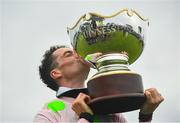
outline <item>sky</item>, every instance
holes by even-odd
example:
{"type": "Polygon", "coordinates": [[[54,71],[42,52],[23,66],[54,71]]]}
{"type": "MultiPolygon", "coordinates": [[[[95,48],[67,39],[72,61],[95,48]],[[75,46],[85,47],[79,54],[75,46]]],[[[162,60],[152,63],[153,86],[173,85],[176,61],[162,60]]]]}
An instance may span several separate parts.
{"type": "MultiPolygon", "coordinates": [[[[154,113],[153,122],[180,122],[179,113],[180,115],[180,63],[180,42],[180,13],[179,15],[180,4],[180,0],[135,0],[97,0],[99,1],[91,0],[41,0],[1,0],[0,9],[0,71],[0,122],[31,122],[35,114],[42,108],[44,104],[54,99],[55,97],[55,92],[46,87],[39,78],[38,67],[44,53],[51,45],[71,44],[67,32],[67,27],[72,26],[78,20],[80,16],[88,12],[95,12],[106,15],[110,15],[124,8],[134,9],[144,17],[149,19],[150,23],[146,45],[142,54],[138,60],[130,66],[132,70],[142,75],[144,88],[149,88],[153,87],[157,88],[164,97],[165,100],[154,113]]],[[[135,111],[124,113],[128,121],[135,122],[137,121],[139,110],[135,111]]],[[[96,70],[91,70],[89,78],[96,73],[96,70]]]]}

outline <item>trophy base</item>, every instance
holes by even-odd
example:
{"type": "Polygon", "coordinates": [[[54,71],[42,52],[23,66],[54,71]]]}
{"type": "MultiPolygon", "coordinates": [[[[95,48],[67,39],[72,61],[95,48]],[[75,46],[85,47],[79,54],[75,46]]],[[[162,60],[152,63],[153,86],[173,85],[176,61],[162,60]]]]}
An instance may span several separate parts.
{"type": "Polygon", "coordinates": [[[89,94],[92,99],[89,105],[95,114],[105,114],[118,113],[130,111],[140,109],[143,104],[145,101],[144,91],[143,90],[142,79],[140,75],[136,73],[129,71],[108,71],[110,72],[98,73],[89,80],[87,84],[89,94]]]}
{"type": "Polygon", "coordinates": [[[90,107],[95,114],[106,114],[119,113],[124,112],[131,111],[135,110],[140,109],[140,108],[143,104],[145,102],[145,98],[144,94],[138,93],[134,93],[132,94],[121,94],[113,96],[111,96],[99,97],[92,100],[89,104],[90,107]]]}

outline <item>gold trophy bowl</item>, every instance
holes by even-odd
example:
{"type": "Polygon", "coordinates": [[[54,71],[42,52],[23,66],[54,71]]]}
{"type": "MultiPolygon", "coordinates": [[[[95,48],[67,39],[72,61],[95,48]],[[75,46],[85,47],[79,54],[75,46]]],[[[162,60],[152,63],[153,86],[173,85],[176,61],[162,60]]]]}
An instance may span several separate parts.
{"type": "Polygon", "coordinates": [[[141,75],[137,73],[131,71],[128,66],[133,63],[138,59],[142,52],[144,48],[146,37],[146,31],[149,24],[148,20],[140,16],[135,10],[124,9],[110,16],[106,16],[95,13],[89,13],[85,14],[81,17],[73,27],[67,29],[72,45],[76,52],[84,58],[89,54],[100,52],[104,54],[97,58],[95,65],[98,71],[98,72],[89,79],[87,85],[88,91],[90,96],[92,100],[89,104],[95,114],[106,114],[124,112],[135,110],[141,107],[145,100],[144,92],[141,75]]]}

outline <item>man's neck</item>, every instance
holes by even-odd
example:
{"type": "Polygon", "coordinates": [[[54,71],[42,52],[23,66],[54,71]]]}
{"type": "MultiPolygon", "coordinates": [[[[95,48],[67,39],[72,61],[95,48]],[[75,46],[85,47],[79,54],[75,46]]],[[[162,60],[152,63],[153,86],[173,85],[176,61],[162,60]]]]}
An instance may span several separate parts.
{"type": "Polygon", "coordinates": [[[62,86],[70,88],[83,88],[84,87],[84,83],[80,82],[67,82],[63,84],[60,85],[62,86]]]}
{"type": "Polygon", "coordinates": [[[74,79],[72,80],[61,80],[60,83],[61,83],[60,86],[71,88],[81,88],[86,87],[84,85],[84,81],[86,80],[80,80],[76,79],[78,80],[74,79]]]}

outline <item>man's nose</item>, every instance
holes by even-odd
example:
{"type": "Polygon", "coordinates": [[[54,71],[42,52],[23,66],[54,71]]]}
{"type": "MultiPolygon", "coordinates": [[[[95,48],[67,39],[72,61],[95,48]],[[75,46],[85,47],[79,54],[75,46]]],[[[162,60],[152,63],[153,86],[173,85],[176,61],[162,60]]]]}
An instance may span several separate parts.
{"type": "Polygon", "coordinates": [[[79,56],[77,52],[75,50],[74,52],[74,56],[75,58],[79,58],[79,56]]]}

